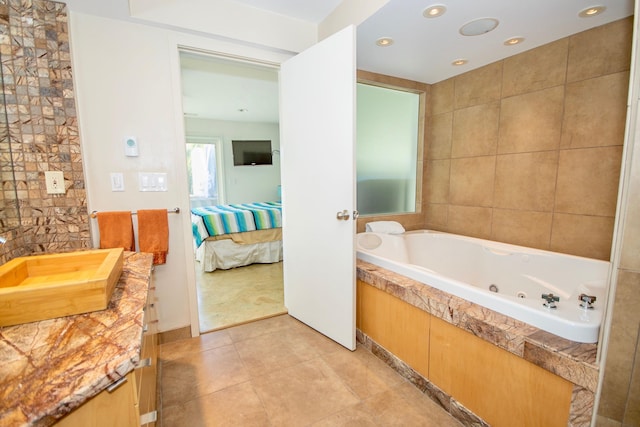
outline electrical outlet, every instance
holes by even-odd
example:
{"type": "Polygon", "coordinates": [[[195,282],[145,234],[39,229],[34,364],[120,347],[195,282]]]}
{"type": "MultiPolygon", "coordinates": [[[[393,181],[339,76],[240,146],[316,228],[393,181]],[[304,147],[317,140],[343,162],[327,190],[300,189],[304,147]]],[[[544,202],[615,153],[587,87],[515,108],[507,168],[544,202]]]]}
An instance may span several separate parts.
{"type": "Polygon", "coordinates": [[[64,176],[62,171],[45,171],[46,190],[48,194],[65,194],[66,192],[64,181],[64,176]]]}

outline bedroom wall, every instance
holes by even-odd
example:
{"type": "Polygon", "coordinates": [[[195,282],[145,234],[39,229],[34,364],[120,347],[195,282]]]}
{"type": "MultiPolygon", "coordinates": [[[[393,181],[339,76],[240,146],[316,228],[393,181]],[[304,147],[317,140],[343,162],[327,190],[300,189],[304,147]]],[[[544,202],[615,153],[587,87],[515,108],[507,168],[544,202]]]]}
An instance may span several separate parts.
{"type": "Polygon", "coordinates": [[[277,152],[273,157],[273,165],[247,166],[233,166],[232,140],[252,139],[271,140],[273,150],[280,150],[279,131],[279,125],[275,123],[237,122],[198,118],[186,118],[185,123],[186,135],[196,137],[217,137],[223,140],[223,159],[225,195],[225,203],[244,203],[260,201],[272,201],[279,200],[277,188],[280,183],[280,157],[277,152]]]}

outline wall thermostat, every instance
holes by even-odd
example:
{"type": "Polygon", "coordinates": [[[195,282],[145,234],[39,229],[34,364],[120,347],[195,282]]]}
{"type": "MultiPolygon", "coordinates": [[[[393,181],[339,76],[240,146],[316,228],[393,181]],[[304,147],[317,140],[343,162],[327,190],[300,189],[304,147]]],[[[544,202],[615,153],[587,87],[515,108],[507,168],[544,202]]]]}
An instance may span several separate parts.
{"type": "Polygon", "coordinates": [[[125,137],[125,152],[126,156],[138,156],[138,143],[136,137],[125,137]]]}

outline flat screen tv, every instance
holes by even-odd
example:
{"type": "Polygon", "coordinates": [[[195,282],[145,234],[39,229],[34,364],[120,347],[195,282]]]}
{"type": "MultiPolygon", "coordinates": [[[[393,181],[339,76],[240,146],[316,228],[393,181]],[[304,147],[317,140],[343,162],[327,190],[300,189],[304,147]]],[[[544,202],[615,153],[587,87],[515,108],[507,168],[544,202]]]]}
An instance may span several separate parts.
{"type": "Polygon", "coordinates": [[[272,157],[271,140],[233,140],[232,143],[234,166],[253,165],[272,165],[272,157]]]}

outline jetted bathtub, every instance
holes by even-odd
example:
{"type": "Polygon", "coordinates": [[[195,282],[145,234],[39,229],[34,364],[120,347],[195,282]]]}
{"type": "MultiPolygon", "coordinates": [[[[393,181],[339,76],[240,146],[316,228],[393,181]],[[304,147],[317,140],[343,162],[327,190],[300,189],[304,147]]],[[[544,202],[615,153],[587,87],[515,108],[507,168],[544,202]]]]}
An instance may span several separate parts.
{"type": "Polygon", "coordinates": [[[610,266],[608,262],[452,234],[425,230],[396,234],[387,234],[367,232],[357,234],[357,258],[379,266],[529,324],[545,331],[576,342],[597,343],[604,309],[606,285],[610,266]],[[542,294],[558,297],[555,308],[548,307],[549,303],[542,298],[542,294]],[[578,298],[583,295],[597,298],[591,307],[578,298]]]}

